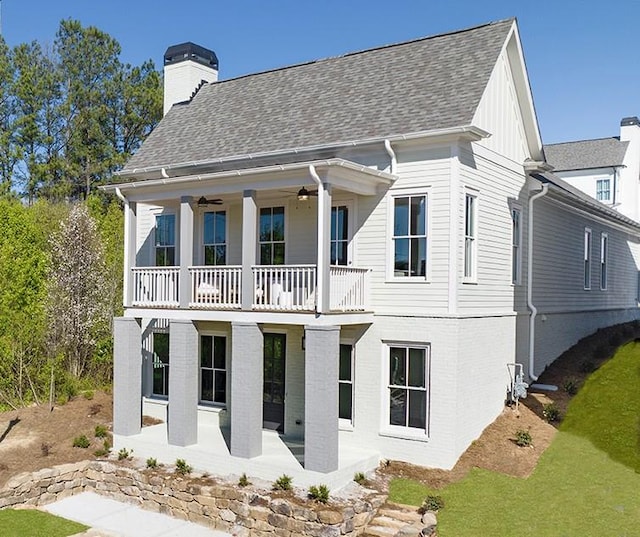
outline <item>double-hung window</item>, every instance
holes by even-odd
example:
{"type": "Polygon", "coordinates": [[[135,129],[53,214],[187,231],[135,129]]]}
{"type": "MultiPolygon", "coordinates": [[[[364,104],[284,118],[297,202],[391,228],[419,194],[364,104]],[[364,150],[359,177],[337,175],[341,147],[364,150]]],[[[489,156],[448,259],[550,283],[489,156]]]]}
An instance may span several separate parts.
{"type": "Polygon", "coordinates": [[[269,207],[260,209],[259,232],[260,260],[260,265],[281,265],[285,263],[285,216],[284,207],[269,207]]]}
{"type": "Polygon", "coordinates": [[[175,214],[157,214],[155,224],[155,266],[175,266],[176,262],[175,233],[175,214]]]}
{"type": "Polygon", "coordinates": [[[428,426],[429,372],[429,349],[428,345],[402,344],[388,344],[388,385],[387,389],[389,410],[389,425],[421,430],[427,433],[428,426]]]}
{"type": "Polygon", "coordinates": [[[339,419],[352,422],[353,406],[353,346],[346,344],[340,344],[339,365],[339,419]]]}
{"type": "Polygon", "coordinates": [[[152,367],[153,369],[152,382],[152,394],[155,396],[167,397],[169,384],[169,333],[165,332],[156,332],[152,333],[153,355],[152,367]]]}
{"type": "Polygon", "coordinates": [[[477,196],[468,192],[465,196],[465,236],[464,259],[464,276],[465,280],[472,281],[476,279],[477,249],[477,196]]]}
{"type": "Polygon", "coordinates": [[[610,179],[597,179],[596,182],[596,199],[603,202],[611,202],[611,190],[610,185],[611,183],[610,179]]]}
{"type": "Polygon", "coordinates": [[[348,265],[349,226],[348,215],[348,208],[345,204],[331,207],[331,230],[330,259],[331,265],[348,265]]]}
{"type": "Polygon", "coordinates": [[[226,404],[226,372],[227,368],[226,359],[226,347],[227,349],[226,337],[213,335],[202,335],[200,339],[200,401],[209,403],[226,404]]]}
{"type": "Polygon", "coordinates": [[[608,234],[604,233],[601,233],[600,250],[600,290],[607,290],[607,272],[608,250],[608,234]]]}
{"type": "Polygon", "coordinates": [[[394,277],[426,277],[427,265],[427,194],[394,197],[393,233],[394,277]]]}
{"type": "Polygon", "coordinates": [[[227,254],[226,237],[226,211],[210,211],[204,213],[203,226],[204,265],[226,265],[227,254]]]}
{"type": "Polygon", "coordinates": [[[518,207],[512,207],[511,211],[512,223],[512,284],[519,284],[521,281],[522,251],[522,226],[521,228],[522,220],[522,210],[518,207]]]}
{"type": "Polygon", "coordinates": [[[584,233],[584,290],[591,290],[591,254],[592,232],[590,228],[585,228],[584,233]]]}

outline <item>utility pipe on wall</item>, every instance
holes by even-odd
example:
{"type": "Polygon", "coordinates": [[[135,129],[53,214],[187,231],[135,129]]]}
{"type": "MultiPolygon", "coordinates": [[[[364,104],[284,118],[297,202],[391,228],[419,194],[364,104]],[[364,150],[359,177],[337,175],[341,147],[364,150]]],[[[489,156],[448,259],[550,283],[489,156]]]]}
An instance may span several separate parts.
{"type": "Polygon", "coordinates": [[[527,304],[530,311],[529,328],[529,368],[529,376],[533,381],[537,381],[538,377],[534,373],[535,330],[535,322],[537,311],[532,299],[533,260],[533,225],[534,221],[533,202],[547,194],[549,188],[549,184],[543,184],[541,190],[537,191],[534,195],[529,198],[528,224],[527,281],[527,304]]]}

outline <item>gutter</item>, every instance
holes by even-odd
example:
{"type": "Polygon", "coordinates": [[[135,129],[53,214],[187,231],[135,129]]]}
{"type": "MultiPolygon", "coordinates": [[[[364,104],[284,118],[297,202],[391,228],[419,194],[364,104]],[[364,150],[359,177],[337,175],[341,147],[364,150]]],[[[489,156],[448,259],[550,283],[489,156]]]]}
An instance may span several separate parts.
{"type": "Polygon", "coordinates": [[[541,190],[537,191],[534,195],[529,198],[528,225],[528,241],[527,264],[527,305],[531,313],[529,321],[529,352],[528,359],[529,363],[528,370],[529,376],[533,381],[537,381],[539,377],[534,374],[534,366],[535,358],[534,354],[535,348],[535,321],[537,314],[537,309],[533,303],[532,297],[533,263],[533,233],[534,213],[533,209],[534,201],[546,195],[549,189],[549,184],[544,183],[541,190]]]}
{"type": "Polygon", "coordinates": [[[489,137],[491,133],[472,125],[465,126],[430,130],[392,136],[370,138],[366,139],[294,148],[292,149],[271,151],[232,156],[205,160],[184,162],[171,165],[157,166],[129,169],[123,169],[113,174],[122,177],[132,177],[137,175],[158,173],[163,177],[173,171],[183,168],[205,166],[266,158],[289,155],[298,155],[321,150],[338,149],[389,142],[414,140],[424,138],[433,138],[447,136],[453,136],[465,138],[474,141],[489,137]]]}

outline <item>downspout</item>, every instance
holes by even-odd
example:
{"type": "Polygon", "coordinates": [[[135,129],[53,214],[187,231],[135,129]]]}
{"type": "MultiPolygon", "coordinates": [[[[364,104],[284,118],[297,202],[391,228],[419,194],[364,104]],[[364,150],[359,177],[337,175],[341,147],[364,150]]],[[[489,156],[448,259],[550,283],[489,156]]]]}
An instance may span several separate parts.
{"type": "Polygon", "coordinates": [[[392,147],[389,139],[384,139],[384,145],[385,149],[390,157],[390,164],[389,173],[394,174],[397,166],[397,159],[396,154],[392,147]]]}
{"type": "Polygon", "coordinates": [[[532,296],[533,262],[533,225],[534,221],[533,214],[533,202],[539,198],[546,195],[549,188],[549,184],[543,184],[541,190],[529,198],[528,225],[527,288],[527,306],[531,312],[529,322],[529,376],[533,381],[537,381],[538,377],[534,373],[535,326],[535,320],[537,313],[537,309],[533,303],[532,296]]]}

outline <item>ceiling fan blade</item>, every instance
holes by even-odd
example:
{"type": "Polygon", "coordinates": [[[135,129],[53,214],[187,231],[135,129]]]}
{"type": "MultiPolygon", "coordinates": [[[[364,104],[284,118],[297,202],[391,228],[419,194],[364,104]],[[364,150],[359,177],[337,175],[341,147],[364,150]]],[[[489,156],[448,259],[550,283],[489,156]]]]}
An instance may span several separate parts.
{"type": "Polygon", "coordinates": [[[215,205],[219,205],[223,204],[223,200],[218,198],[219,199],[208,199],[203,196],[199,198],[197,202],[198,206],[215,205]]]}

